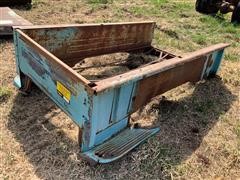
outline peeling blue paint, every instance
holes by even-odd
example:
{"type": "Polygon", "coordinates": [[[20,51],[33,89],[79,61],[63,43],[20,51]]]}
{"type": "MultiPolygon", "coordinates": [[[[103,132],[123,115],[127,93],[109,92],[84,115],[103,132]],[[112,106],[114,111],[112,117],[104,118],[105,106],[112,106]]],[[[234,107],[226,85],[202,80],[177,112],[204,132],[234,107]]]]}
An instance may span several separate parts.
{"type": "MultiPolygon", "coordinates": [[[[133,132],[144,131],[143,129],[132,129],[127,127],[130,115],[132,113],[134,98],[141,95],[140,93],[136,95],[136,90],[139,84],[139,80],[153,76],[159,72],[151,72],[144,75],[134,74],[129,81],[120,83],[116,86],[111,87],[101,92],[95,94],[89,93],[86,89],[87,85],[80,82],[72,82],[70,78],[65,74],[64,74],[62,69],[51,64],[49,60],[42,54],[35,50],[20,38],[18,32],[14,30],[14,39],[16,54],[16,65],[18,74],[14,80],[15,86],[21,89],[21,75],[25,74],[63,110],[80,128],[82,131],[81,147],[82,155],[87,157],[97,162],[103,163],[107,163],[118,159],[152,135],[158,132],[160,128],[155,128],[145,131],[149,133],[145,136],[141,136],[135,143],[135,139],[130,139],[130,146],[124,150],[126,150],[116,157],[107,158],[96,156],[95,151],[106,142],[110,141],[118,136],[120,136],[123,131],[133,132]],[[69,102],[62,97],[57,90],[56,82],[58,81],[71,92],[71,94],[69,102]]],[[[75,27],[65,27],[67,28],[43,29],[31,29],[31,33],[35,33],[35,38],[39,38],[37,42],[58,57],[61,55],[65,55],[70,42],[73,43],[76,34],[81,34],[81,30],[75,27]]],[[[223,56],[223,50],[219,50],[205,55],[207,59],[201,75],[206,77],[210,74],[214,74],[217,72],[223,56]],[[211,57],[212,64],[207,64],[211,57]]],[[[130,25],[127,29],[131,27],[130,25]]]]}
{"type": "Polygon", "coordinates": [[[71,28],[53,29],[37,29],[36,33],[37,33],[35,37],[44,37],[44,39],[39,39],[40,44],[45,47],[48,51],[53,52],[55,52],[65,46],[75,38],[77,33],[79,33],[78,29],[74,27],[69,27],[71,28]]]}
{"type": "MultiPolygon", "coordinates": [[[[19,51],[18,54],[20,60],[18,64],[19,71],[29,76],[37,86],[49,96],[58,106],[74,120],[76,124],[78,124],[82,128],[84,121],[89,119],[88,112],[90,107],[89,103],[83,104],[85,98],[88,102],[88,95],[85,89],[83,84],[74,84],[74,88],[78,90],[80,93],[76,95],[72,94],[69,105],[57,92],[56,85],[56,80],[62,82],[62,79],[53,79],[52,76],[54,69],[49,69],[52,67],[48,65],[47,59],[40,55],[20,39],[18,39],[18,47],[19,51]],[[85,119],[82,117],[88,117],[85,119]],[[41,70],[39,73],[39,69],[41,70]],[[25,55],[28,54],[28,56],[25,55]]],[[[19,85],[19,81],[16,79],[15,83],[19,85]]]]}
{"type": "MultiPolygon", "coordinates": [[[[95,147],[127,127],[129,115],[131,108],[132,98],[134,95],[136,83],[126,83],[121,86],[96,95],[89,95],[85,89],[83,84],[72,84],[67,77],[63,75],[60,70],[51,66],[46,58],[37,52],[23,41],[19,38],[16,38],[15,44],[17,44],[18,57],[19,61],[17,61],[18,72],[21,72],[31,78],[33,82],[53,100],[83,131],[83,135],[81,149],[83,153],[95,147]],[[60,81],[67,87],[73,86],[69,89],[73,89],[78,93],[72,93],[70,103],[67,103],[58,93],[56,87],[56,81],[60,81]]],[[[15,83],[19,89],[20,87],[20,76],[16,76],[15,83]]],[[[19,35],[15,33],[15,37],[19,35]]]]}
{"type": "Polygon", "coordinates": [[[212,61],[210,66],[206,67],[205,66],[204,75],[202,76],[207,77],[210,75],[215,75],[219,69],[221,62],[223,58],[224,52],[224,50],[218,50],[220,51],[216,51],[208,55],[208,57],[206,63],[207,63],[206,65],[210,62],[208,61],[212,61]]]}
{"type": "Polygon", "coordinates": [[[224,50],[219,50],[221,51],[217,51],[213,53],[213,56],[214,62],[211,68],[210,73],[211,74],[216,74],[219,69],[220,65],[224,55],[224,50]]]}

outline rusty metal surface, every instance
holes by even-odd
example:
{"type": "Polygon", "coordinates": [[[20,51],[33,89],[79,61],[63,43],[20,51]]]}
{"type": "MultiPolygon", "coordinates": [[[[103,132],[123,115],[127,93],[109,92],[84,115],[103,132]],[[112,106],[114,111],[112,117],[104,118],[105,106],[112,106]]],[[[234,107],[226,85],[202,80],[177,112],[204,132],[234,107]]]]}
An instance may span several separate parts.
{"type": "Polygon", "coordinates": [[[176,57],[168,61],[165,61],[154,64],[144,67],[140,68],[115,76],[96,82],[96,86],[92,88],[98,93],[110,88],[114,88],[133,79],[143,79],[144,77],[148,77],[166,70],[175,66],[181,63],[185,63],[194,59],[196,59],[202,56],[210,54],[212,52],[222,49],[229,46],[229,44],[225,43],[220,43],[197,51],[183,55],[181,59],[181,57],[176,57]]]}
{"type": "Polygon", "coordinates": [[[80,80],[86,84],[90,85],[90,90],[97,93],[105,90],[109,88],[113,88],[134,79],[142,79],[145,77],[159,73],[167,68],[171,67],[179,63],[184,63],[193,59],[210,53],[216,50],[224,48],[228,46],[228,44],[217,44],[189,54],[182,57],[175,57],[171,55],[171,60],[153,64],[127,72],[123,74],[111,77],[97,82],[93,84],[70,68],[72,62],[85,57],[109,53],[141,49],[145,47],[145,49],[150,48],[153,34],[154,23],[150,22],[142,22],[140,23],[124,23],[108,24],[72,25],[50,26],[31,26],[21,27],[20,33],[22,38],[34,48],[38,51],[43,50],[46,57],[50,59],[54,64],[61,67],[58,63],[62,64],[67,67],[65,68],[66,72],[71,72],[70,76],[76,81],[80,80]],[[110,37],[109,33],[115,37],[105,40],[100,38],[103,36],[106,37],[110,37]],[[93,42],[94,38],[101,40],[101,44],[93,42]],[[119,33],[121,34],[119,30],[122,30],[123,34],[120,39],[117,35],[119,33]],[[78,53],[72,52],[73,48],[79,49],[78,53]],[[145,35],[138,33],[134,34],[138,29],[140,33],[145,31],[145,35]],[[125,43],[118,45],[118,39],[125,43]],[[135,44],[130,43],[131,39],[135,39],[135,44]],[[92,37],[88,43],[87,41],[87,37],[92,37]],[[100,44],[102,49],[96,49],[100,44]],[[130,36],[130,40],[126,38],[130,36]],[[140,29],[146,29],[141,31],[140,29]],[[93,31],[96,30],[96,33],[93,31]]]}
{"type": "Polygon", "coordinates": [[[119,23],[97,24],[82,25],[68,26],[45,26],[31,27],[25,28],[25,33],[41,45],[47,49],[59,58],[63,60],[66,64],[71,65],[75,63],[84,58],[94,56],[110,53],[116,52],[127,51],[132,51],[138,49],[143,49],[150,46],[152,41],[155,22],[140,22],[138,23],[119,23]]]}
{"type": "Polygon", "coordinates": [[[31,23],[15,13],[14,11],[7,7],[0,7],[0,35],[11,35],[12,33],[12,28],[13,26],[17,26],[32,25],[32,23],[31,23]]]}
{"type": "Polygon", "coordinates": [[[152,76],[141,80],[139,82],[138,88],[137,88],[135,100],[133,106],[133,111],[135,111],[146,104],[154,97],[180,85],[187,82],[195,82],[201,79],[201,76],[204,65],[205,62],[207,57],[200,57],[200,58],[180,65],[175,67],[157,74],[157,75],[152,76]]]}
{"type": "Polygon", "coordinates": [[[55,69],[57,69],[62,72],[61,73],[63,76],[63,80],[65,76],[71,79],[71,81],[76,83],[81,82],[88,87],[87,84],[91,83],[90,82],[79,74],[77,73],[55,56],[49,52],[43,47],[38,44],[38,43],[34,41],[19,29],[16,29],[20,36],[19,38],[21,39],[37,52],[48,60],[50,66],[51,66],[55,69]]]}
{"type": "Polygon", "coordinates": [[[107,163],[115,160],[121,157],[152,135],[159,131],[159,128],[148,130],[128,128],[130,114],[148,102],[154,97],[188,81],[197,81],[216,73],[222,60],[224,48],[229,44],[219,44],[212,46],[184,55],[181,57],[153,48],[151,45],[154,23],[118,23],[116,24],[109,24],[66,26],[45,26],[15,27],[14,36],[17,59],[16,58],[17,65],[16,65],[19,78],[15,78],[17,87],[21,88],[22,75],[26,75],[60,107],[65,113],[69,115],[82,131],[79,131],[79,138],[81,145],[82,154],[90,160],[102,163],[107,163]],[[90,81],[83,77],[72,69],[69,65],[78,58],[81,58],[114,52],[139,51],[139,49],[158,56],[158,61],[140,68],[90,84],[90,81]]]}

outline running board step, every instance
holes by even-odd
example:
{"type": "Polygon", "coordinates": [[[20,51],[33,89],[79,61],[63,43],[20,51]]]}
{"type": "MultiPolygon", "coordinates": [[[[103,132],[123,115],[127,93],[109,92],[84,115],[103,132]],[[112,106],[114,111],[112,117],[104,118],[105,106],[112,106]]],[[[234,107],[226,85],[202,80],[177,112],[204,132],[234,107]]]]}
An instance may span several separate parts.
{"type": "Polygon", "coordinates": [[[84,158],[92,164],[99,163],[108,163],[120,158],[121,157],[130,151],[150,137],[159,131],[159,128],[149,129],[141,129],[139,128],[135,129],[127,128],[109,140],[100,145],[99,145],[92,149],[88,151],[81,154],[84,158]]]}

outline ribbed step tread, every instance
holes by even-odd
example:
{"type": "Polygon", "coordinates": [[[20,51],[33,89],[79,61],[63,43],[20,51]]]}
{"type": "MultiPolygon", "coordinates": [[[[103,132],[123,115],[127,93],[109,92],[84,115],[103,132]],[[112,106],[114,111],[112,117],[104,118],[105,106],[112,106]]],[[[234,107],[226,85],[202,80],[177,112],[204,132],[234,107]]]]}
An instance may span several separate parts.
{"type": "Polygon", "coordinates": [[[97,147],[94,151],[95,156],[97,156],[100,158],[114,158],[120,156],[126,152],[130,151],[132,149],[142,142],[144,141],[153,134],[156,132],[152,130],[154,129],[126,129],[118,134],[118,135],[114,137],[110,140],[97,147]]]}

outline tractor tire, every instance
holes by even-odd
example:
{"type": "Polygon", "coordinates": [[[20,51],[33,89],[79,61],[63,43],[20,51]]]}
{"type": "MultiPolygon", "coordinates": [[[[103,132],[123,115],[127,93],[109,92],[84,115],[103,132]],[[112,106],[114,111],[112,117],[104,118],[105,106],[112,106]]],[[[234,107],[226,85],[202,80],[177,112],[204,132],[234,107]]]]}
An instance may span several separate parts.
{"type": "Polygon", "coordinates": [[[235,8],[232,14],[231,21],[231,22],[236,23],[240,23],[240,1],[237,6],[235,8]]]}
{"type": "Polygon", "coordinates": [[[216,14],[218,12],[219,8],[217,4],[220,0],[196,0],[195,8],[196,10],[197,11],[204,14],[216,14]]]}

